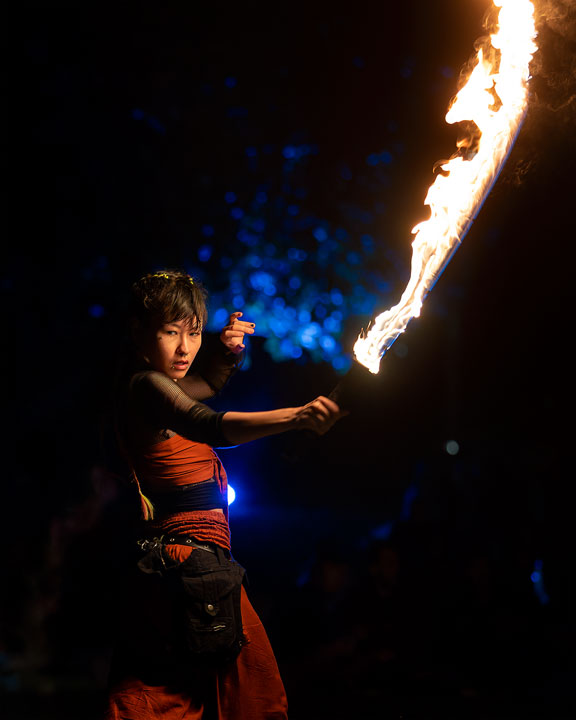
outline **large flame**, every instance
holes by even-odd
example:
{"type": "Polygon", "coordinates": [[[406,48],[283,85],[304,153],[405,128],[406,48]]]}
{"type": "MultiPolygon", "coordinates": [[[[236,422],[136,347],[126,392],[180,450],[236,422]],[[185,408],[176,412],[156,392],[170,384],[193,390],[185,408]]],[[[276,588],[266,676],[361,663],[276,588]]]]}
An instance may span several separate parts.
{"type": "Polygon", "coordinates": [[[499,9],[497,30],[490,38],[492,49],[478,51],[474,67],[465,85],[456,96],[446,116],[447,123],[470,121],[476,125],[473,140],[460,146],[476,143],[441,165],[441,172],[429,189],[425,201],[432,211],[430,219],[417,225],[411,232],[415,235],[410,280],[398,304],[377,316],[370,330],[359,337],[354,346],[356,359],[374,373],[378,372],[381,358],[414,317],[419,316],[423,301],[457,249],[495,181],[515,140],[525,115],[528,99],[529,64],[536,49],[535,40],[534,8],[531,0],[492,0],[499,9]]]}

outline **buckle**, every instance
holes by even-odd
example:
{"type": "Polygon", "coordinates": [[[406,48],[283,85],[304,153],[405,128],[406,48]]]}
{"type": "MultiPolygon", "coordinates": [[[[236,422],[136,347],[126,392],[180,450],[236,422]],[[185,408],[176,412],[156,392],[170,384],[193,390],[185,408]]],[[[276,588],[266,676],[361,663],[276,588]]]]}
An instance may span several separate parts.
{"type": "Polygon", "coordinates": [[[141,539],[136,541],[136,545],[144,552],[146,552],[154,549],[161,545],[162,539],[157,537],[150,539],[141,539]]]}

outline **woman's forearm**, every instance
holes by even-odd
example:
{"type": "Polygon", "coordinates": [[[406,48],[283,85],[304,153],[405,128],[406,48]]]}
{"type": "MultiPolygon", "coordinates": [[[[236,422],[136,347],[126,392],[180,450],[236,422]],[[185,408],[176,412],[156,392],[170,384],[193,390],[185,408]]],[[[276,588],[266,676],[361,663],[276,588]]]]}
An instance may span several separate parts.
{"type": "Polygon", "coordinates": [[[296,428],[298,424],[298,419],[301,408],[283,408],[275,410],[256,412],[226,412],[222,418],[222,432],[231,443],[236,444],[244,443],[264,437],[288,431],[296,428]]]}

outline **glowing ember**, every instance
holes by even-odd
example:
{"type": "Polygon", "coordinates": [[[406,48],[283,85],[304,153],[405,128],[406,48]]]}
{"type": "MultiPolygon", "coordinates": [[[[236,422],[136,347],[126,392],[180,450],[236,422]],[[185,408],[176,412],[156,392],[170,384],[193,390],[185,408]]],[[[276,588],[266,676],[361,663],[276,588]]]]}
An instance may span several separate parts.
{"type": "Polygon", "coordinates": [[[399,303],[378,316],[366,335],[361,334],[353,347],[356,359],[374,373],[378,372],[381,358],[414,317],[419,316],[422,303],[458,247],[498,176],[518,133],[526,112],[528,97],[529,64],[535,49],[534,5],[528,0],[494,0],[494,6],[500,7],[497,32],[490,37],[492,48],[488,48],[489,59],[481,49],[478,53],[474,68],[466,84],[456,96],[446,116],[447,123],[471,121],[478,127],[472,140],[459,144],[466,151],[441,165],[442,172],[428,190],[425,202],[431,209],[431,218],[411,230],[415,234],[410,279],[399,303]],[[473,150],[468,146],[474,141],[473,150]]]}

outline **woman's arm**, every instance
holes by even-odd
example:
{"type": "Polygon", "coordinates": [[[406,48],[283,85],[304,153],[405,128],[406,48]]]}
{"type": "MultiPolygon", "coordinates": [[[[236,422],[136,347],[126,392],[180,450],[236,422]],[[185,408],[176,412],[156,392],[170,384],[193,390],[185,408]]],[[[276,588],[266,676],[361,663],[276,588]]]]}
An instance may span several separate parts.
{"type": "Polygon", "coordinates": [[[239,320],[243,313],[238,311],[231,314],[226,325],[221,332],[212,353],[203,361],[199,357],[201,368],[179,380],[179,384],[190,397],[196,400],[206,400],[220,393],[231,377],[242,364],[244,346],[244,334],[254,334],[254,324],[239,320]]]}
{"type": "Polygon", "coordinates": [[[291,430],[311,430],[319,434],[324,434],[334,425],[337,420],[346,415],[348,411],[341,411],[337,404],[325,396],[320,396],[306,405],[293,408],[283,408],[275,410],[258,412],[226,412],[223,416],[221,422],[222,432],[231,443],[239,444],[291,430]]]}
{"type": "Polygon", "coordinates": [[[206,443],[215,447],[240,444],[268,436],[292,430],[311,430],[319,434],[325,434],[338,419],[348,414],[329,398],[321,396],[304,406],[257,412],[216,412],[189,397],[175,382],[163,373],[155,371],[146,371],[137,374],[132,378],[129,388],[133,411],[152,427],[158,429],[167,428],[193,441],[206,443]]]}

